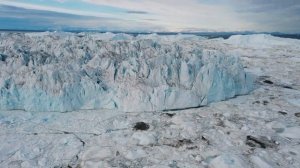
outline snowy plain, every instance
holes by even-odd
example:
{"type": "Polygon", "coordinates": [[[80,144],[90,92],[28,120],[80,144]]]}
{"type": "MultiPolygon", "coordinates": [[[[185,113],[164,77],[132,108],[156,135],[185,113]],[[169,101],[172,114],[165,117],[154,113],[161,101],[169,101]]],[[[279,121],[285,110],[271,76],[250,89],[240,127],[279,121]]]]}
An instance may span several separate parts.
{"type": "MultiPolygon", "coordinates": [[[[1,90],[0,131],[0,167],[156,167],[207,167],[211,168],[280,167],[300,167],[300,40],[286,39],[263,34],[257,35],[233,36],[228,39],[206,39],[201,37],[181,35],[171,36],[145,35],[134,37],[124,34],[95,34],[43,33],[11,34],[1,33],[0,48],[0,77],[3,88],[10,88],[9,92],[1,90]],[[76,55],[82,55],[79,50],[75,50],[74,43],[78,41],[93,46],[97,43],[109,43],[108,48],[113,46],[123,49],[111,55],[124,55],[137,51],[126,46],[134,46],[125,42],[143,42],[141,50],[146,58],[137,63],[142,64],[152,56],[160,56],[162,51],[169,50],[171,58],[163,57],[164,63],[155,62],[155,67],[160,66],[160,72],[166,72],[164,76],[156,76],[147,81],[144,77],[149,72],[140,70],[140,80],[136,80],[134,68],[127,71],[128,76],[116,75],[113,68],[107,76],[98,75],[100,79],[94,78],[97,74],[96,67],[109,67],[107,62],[94,60],[89,63],[86,59],[96,58],[97,54],[116,51],[115,47],[93,53],[91,48],[91,56],[77,58],[76,55]],[[77,99],[71,106],[66,106],[63,101],[65,98],[56,100],[30,90],[30,93],[16,92],[15,86],[23,86],[29,90],[36,87],[39,74],[48,74],[47,78],[60,76],[57,81],[47,80],[39,85],[49,93],[61,93],[62,83],[86,82],[86,87],[99,89],[104,95],[99,96],[99,100],[92,102],[83,101],[95,96],[77,99]],[[194,67],[202,67],[206,70],[215,70],[219,74],[225,74],[235,82],[219,80],[221,84],[212,90],[218,90],[217,94],[204,88],[198,88],[191,91],[199,93],[196,98],[185,92],[196,79],[186,70],[178,71],[179,67],[188,67],[181,62],[188,62],[194,67]],[[151,94],[151,87],[163,85],[177,90],[183,98],[177,100],[173,98],[162,99],[149,109],[148,103],[140,94],[144,93],[151,94]],[[108,91],[108,87],[117,88],[118,84],[114,84],[115,79],[119,83],[129,83],[120,89],[136,90],[137,85],[149,88],[130,96],[118,91],[118,99],[102,91],[108,91]],[[53,52],[50,56],[42,52],[35,53],[34,62],[18,56],[31,47],[48,51],[50,47],[53,52]],[[78,53],[65,60],[55,60],[52,55],[64,53],[78,53]],[[105,106],[96,106],[102,97],[111,98],[115,103],[106,102],[105,106]],[[29,71],[28,67],[32,68],[41,64],[48,64],[46,70],[29,71]],[[64,74],[52,74],[55,69],[59,72],[63,65],[71,69],[64,74]],[[86,76],[93,78],[79,78],[83,63],[86,76]],[[52,101],[60,108],[54,109],[47,103],[52,101]],[[193,59],[193,54],[204,56],[199,60],[193,59]],[[162,71],[164,64],[170,65],[170,70],[162,71]],[[3,80],[9,73],[12,77],[9,82],[3,80]],[[69,41],[71,47],[60,46],[63,38],[65,46],[69,41]],[[20,104],[16,97],[28,101],[20,104]],[[16,43],[20,50],[11,49],[16,43]],[[62,65],[52,66],[54,62],[61,62],[62,65]],[[148,50],[159,46],[162,50],[148,50]],[[127,105],[131,103],[135,109],[130,109],[127,105]],[[41,101],[40,97],[34,100],[38,95],[46,98],[41,101]],[[207,96],[204,104],[201,98],[207,96]],[[92,85],[89,80],[100,85],[92,85]],[[28,63],[23,69],[19,66],[28,63]],[[95,108],[105,108],[107,109],[90,110],[95,108]],[[175,59],[177,53],[183,53],[175,59]],[[168,77],[169,72],[176,73],[168,77]],[[29,106],[33,101],[35,106],[29,106]],[[196,99],[201,102],[192,102],[196,99]],[[66,48],[64,52],[60,48],[66,48]],[[73,106],[77,103],[81,106],[73,106]],[[197,108],[189,107],[204,106],[197,108]],[[14,55],[14,59],[9,58],[14,55]]],[[[205,81],[197,86],[213,86],[213,82],[209,83],[217,75],[207,76],[205,81]]],[[[119,65],[125,67],[137,67],[125,57],[120,59],[129,64],[119,65]]],[[[78,93],[79,86],[67,93],[78,93]]],[[[194,69],[193,73],[206,74],[198,71],[194,69]]],[[[97,90],[90,90],[91,94],[97,90]]],[[[80,49],[81,45],[76,43],[80,49]]]]}

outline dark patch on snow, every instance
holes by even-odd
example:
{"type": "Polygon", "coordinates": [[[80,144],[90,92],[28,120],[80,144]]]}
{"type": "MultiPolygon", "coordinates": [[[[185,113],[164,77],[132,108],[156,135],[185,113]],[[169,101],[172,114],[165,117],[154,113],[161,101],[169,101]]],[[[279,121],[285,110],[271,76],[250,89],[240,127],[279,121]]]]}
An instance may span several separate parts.
{"type": "Polygon", "coordinates": [[[263,105],[265,105],[269,104],[269,102],[265,100],[263,101],[263,105]]]}
{"type": "Polygon", "coordinates": [[[110,133],[114,130],[111,129],[108,129],[104,132],[106,133],[110,133]]]}
{"type": "Polygon", "coordinates": [[[171,162],[168,166],[171,168],[179,168],[178,164],[177,166],[177,161],[173,160],[172,163],[171,162]]]}
{"type": "Polygon", "coordinates": [[[103,91],[107,91],[108,89],[109,88],[105,85],[102,86],[103,91]]]}
{"type": "Polygon", "coordinates": [[[276,133],[280,133],[284,132],[284,128],[272,128],[276,133]]]}
{"type": "Polygon", "coordinates": [[[292,86],[279,84],[275,86],[283,88],[287,89],[296,90],[298,90],[292,87],[292,86]]]}
{"type": "Polygon", "coordinates": [[[295,89],[293,87],[285,85],[284,85],[281,87],[288,89],[295,89]]]}
{"type": "Polygon", "coordinates": [[[1,61],[5,62],[8,56],[3,54],[0,54],[0,61],[1,61]]]}
{"type": "Polygon", "coordinates": [[[181,147],[185,145],[190,145],[194,143],[189,139],[182,139],[180,140],[179,140],[174,143],[170,144],[166,144],[166,145],[177,148],[181,147]]]}
{"type": "Polygon", "coordinates": [[[214,117],[219,118],[223,117],[223,114],[219,113],[214,113],[213,115],[214,117]]]}
{"type": "Polygon", "coordinates": [[[81,139],[82,138],[77,137],[82,144],[83,148],[85,146],[86,142],[81,139]]]}
{"type": "Polygon", "coordinates": [[[259,76],[259,79],[265,79],[270,78],[270,76],[264,75],[263,76],[259,76]]]}
{"type": "Polygon", "coordinates": [[[267,84],[275,84],[270,80],[264,80],[263,82],[267,84]]]}
{"type": "Polygon", "coordinates": [[[282,111],[278,111],[279,114],[283,115],[287,115],[289,113],[282,111]]]}
{"type": "Polygon", "coordinates": [[[10,89],[11,85],[11,80],[6,80],[4,84],[4,86],[7,90],[10,89]]]}
{"type": "MultiPolygon", "coordinates": [[[[54,168],[74,168],[70,165],[62,165],[60,166],[54,166],[54,168]]],[[[78,167],[80,166],[76,166],[76,168],[78,167]]]]}
{"type": "Polygon", "coordinates": [[[188,147],[185,149],[191,150],[199,148],[196,146],[190,146],[192,147],[188,147]]]}
{"type": "Polygon", "coordinates": [[[149,124],[148,124],[144,122],[138,122],[134,125],[133,129],[136,130],[143,130],[141,131],[148,130],[150,128],[149,124]]]}
{"type": "Polygon", "coordinates": [[[288,152],[292,155],[296,155],[295,156],[298,154],[292,151],[290,151],[288,152]]]}
{"type": "Polygon", "coordinates": [[[225,126],[224,122],[222,118],[224,117],[223,114],[218,113],[214,113],[213,115],[216,119],[216,126],[225,127],[225,126]]]}
{"type": "Polygon", "coordinates": [[[179,140],[177,141],[181,144],[192,144],[192,141],[189,139],[181,139],[183,140],[179,140]]]}
{"type": "Polygon", "coordinates": [[[63,134],[72,134],[70,132],[64,131],[63,130],[63,134]]]}
{"type": "Polygon", "coordinates": [[[295,113],[294,115],[299,118],[300,118],[300,111],[299,113],[295,113]]]}
{"type": "Polygon", "coordinates": [[[162,113],[165,115],[169,117],[172,117],[176,115],[175,113],[162,113]]]}
{"type": "Polygon", "coordinates": [[[256,101],[251,104],[260,104],[260,101],[256,101]]]}
{"type": "Polygon", "coordinates": [[[169,109],[161,110],[164,112],[165,112],[180,111],[193,109],[197,109],[202,107],[206,107],[208,105],[199,105],[201,106],[189,107],[183,108],[169,109]]]}
{"type": "Polygon", "coordinates": [[[219,118],[217,118],[216,126],[225,127],[225,124],[223,120],[219,118]]]}
{"type": "Polygon", "coordinates": [[[250,146],[251,147],[268,148],[266,147],[273,148],[277,146],[276,142],[265,137],[261,137],[259,138],[249,135],[248,137],[247,135],[246,141],[246,145],[250,146]]]}
{"type": "Polygon", "coordinates": [[[202,135],[201,140],[205,141],[208,145],[210,145],[210,141],[205,137],[203,136],[202,135]]]}

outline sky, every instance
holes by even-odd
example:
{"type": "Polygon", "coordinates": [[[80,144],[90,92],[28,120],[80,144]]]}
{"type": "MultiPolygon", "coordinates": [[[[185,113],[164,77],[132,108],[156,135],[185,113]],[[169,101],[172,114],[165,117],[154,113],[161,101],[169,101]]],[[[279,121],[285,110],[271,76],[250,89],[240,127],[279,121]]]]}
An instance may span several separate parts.
{"type": "Polygon", "coordinates": [[[149,32],[221,32],[244,31],[267,32],[300,33],[300,0],[0,0],[0,29],[35,30],[87,30],[110,31],[149,32]]]}

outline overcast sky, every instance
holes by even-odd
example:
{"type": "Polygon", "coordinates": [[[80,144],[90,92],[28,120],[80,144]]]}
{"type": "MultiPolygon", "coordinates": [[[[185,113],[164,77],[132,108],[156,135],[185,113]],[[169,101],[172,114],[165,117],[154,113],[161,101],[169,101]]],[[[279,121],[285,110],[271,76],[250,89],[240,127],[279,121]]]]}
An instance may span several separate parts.
{"type": "Polygon", "coordinates": [[[48,29],[53,30],[76,29],[89,29],[107,31],[186,31],[246,31],[271,32],[300,33],[300,0],[0,0],[0,29],[39,29],[43,30],[48,29]]]}

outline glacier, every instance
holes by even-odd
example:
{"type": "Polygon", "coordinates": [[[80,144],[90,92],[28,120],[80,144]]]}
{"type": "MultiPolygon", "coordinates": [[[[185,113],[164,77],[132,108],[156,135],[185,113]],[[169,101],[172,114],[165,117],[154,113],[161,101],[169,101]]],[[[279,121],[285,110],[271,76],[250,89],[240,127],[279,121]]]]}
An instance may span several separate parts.
{"type": "Polygon", "coordinates": [[[242,63],[237,56],[228,55],[220,50],[204,47],[203,42],[206,38],[189,35],[161,36],[155,34],[132,36],[127,34],[97,33],[56,33],[47,32],[43,33],[0,33],[0,110],[22,110],[36,112],[61,112],[91,109],[112,109],[122,111],[159,111],[180,109],[203,106],[209,103],[223,100],[248,93],[254,89],[254,77],[244,71],[242,63]]]}
{"type": "MultiPolygon", "coordinates": [[[[63,38],[87,39],[91,42],[99,39],[105,42],[110,46],[114,43],[127,41],[131,42],[143,40],[154,42],[162,46],[179,44],[186,51],[196,49],[201,51],[197,57],[201,58],[201,67],[205,66],[203,58],[209,59],[218,53],[222,57],[239,57],[246,72],[256,76],[255,89],[248,94],[224,101],[213,103],[201,108],[191,108],[175,111],[127,112],[121,111],[120,104],[115,109],[78,110],[70,112],[24,112],[24,110],[0,110],[0,167],[22,167],[26,168],[39,167],[144,167],[152,168],[185,167],[191,168],[222,167],[275,167],[283,167],[300,168],[300,111],[300,40],[281,38],[265,35],[233,36],[228,39],[219,38],[205,39],[200,37],[180,35],[174,36],[159,36],[155,34],[134,37],[124,34],[78,34],[58,33],[0,34],[3,38],[1,51],[7,50],[15,44],[21,46],[26,46],[32,50],[30,55],[34,55],[34,48],[41,45],[31,41],[38,38],[44,43],[51,37],[56,41],[57,48],[48,53],[52,58],[53,52],[66,53],[63,38]],[[20,44],[16,40],[18,36],[31,36],[20,44]],[[146,125],[143,129],[137,129],[138,123],[146,125]]],[[[82,63],[83,67],[78,68],[78,60],[67,55],[61,55],[66,61],[61,63],[57,57],[57,63],[65,65],[56,65],[55,61],[48,60],[38,66],[44,73],[37,71],[29,73],[36,63],[24,64],[21,55],[0,52],[0,72],[1,82],[10,78],[5,86],[10,89],[17,88],[20,98],[20,92],[22,85],[27,88],[38,88],[48,94],[55,95],[65,94],[66,90],[61,90],[59,85],[72,85],[77,82],[76,74],[82,82],[92,80],[97,84],[97,78],[89,79],[78,71],[62,71],[54,66],[64,69],[72,68],[84,69],[92,77],[92,68],[84,68],[106,62],[98,62],[82,63]],[[44,84],[33,78],[34,74],[42,73],[44,84]],[[51,74],[60,78],[55,86],[51,74]]],[[[132,91],[138,87],[129,84],[124,88],[125,80],[122,85],[119,67],[116,80],[111,80],[103,73],[109,70],[102,70],[101,81],[108,83],[106,91],[121,87],[132,91]]],[[[82,40],[78,46],[82,47],[87,40],[82,40]]],[[[97,56],[88,50],[92,58],[97,56]]],[[[186,54],[185,58],[190,58],[189,53],[181,52],[186,54]]],[[[146,85],[145,79],[141,77],[142,82],[146,85]]],[[[80,88],[84,83],[79,82],[80,88]]],[[[15,102],[20,101],[15,97],[15,102]]],[[[114,96],[113,101],[118,99],[114,96]]],[[[25,108],[20,105],[20,109],[25,108]]]]}
{"type": "Polygon", "coordinates": [[[247,48],[252,47],[250,48],[259,49],[267,49],[278,48],[282,47],[285,48],[288,46],[292,46],[296,48],[296,49],[299,48],[300,44],[299,40],[295,39],[283,38],[277,37],[267,34],[256,34],[254,35],[235,35],[230,37],[225,41],[223,42],[226,44],[232,45],[236,47],[247,48]]]}

